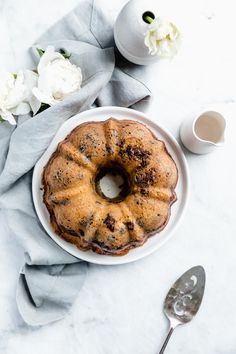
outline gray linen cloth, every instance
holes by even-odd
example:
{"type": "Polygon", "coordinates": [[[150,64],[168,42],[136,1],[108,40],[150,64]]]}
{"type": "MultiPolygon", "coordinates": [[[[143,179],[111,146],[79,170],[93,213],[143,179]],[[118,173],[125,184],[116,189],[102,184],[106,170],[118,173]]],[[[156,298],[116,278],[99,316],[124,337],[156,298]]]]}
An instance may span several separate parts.
{"type": "Polygon", "coordinates": [[[70,308],[85,279],[87,267],[85,263],[67,253],[62,249],[46,234],[39,221],[35,212],[32,200],[31,187],[32,169],[47,147],[62,123],[77,113],[95,106],[107,105],[130,106],[151,94],[143,82],[144,69],[126,62],[114,49],[112,23],[109,22],[98,4],[93,1],[85,1],[45,33],[37,42],[41,48],[45,48],[48,44],[54,45],[56,49],[62,48],[71,54],[70,60],[82,68],[83,78],[82,88],[59,103],[33,117],[25,116],[19,118],[17,128],[4,121],[0,126],[0,211],[9,230],[22,245],[25,251],[24,264],[20,273],[17,289],[16,299],[19,310],[24,320],[30,325],[42,325],[62,318],[70,308]]]}

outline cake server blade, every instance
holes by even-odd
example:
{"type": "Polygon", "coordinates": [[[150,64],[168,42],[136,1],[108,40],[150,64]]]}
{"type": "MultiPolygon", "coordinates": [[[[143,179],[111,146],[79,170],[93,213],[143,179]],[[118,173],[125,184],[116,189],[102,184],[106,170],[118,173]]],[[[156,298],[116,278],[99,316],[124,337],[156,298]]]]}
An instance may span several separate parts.
{"type": "Polygon", "coordinates": [[[204,292],[206,279],[204,267],[200,266],[195,266],[183,274],[173,285],[169,291],[166,297],[164,304],[164,312],[166,316],[169,320],[170,324],[169,332],[159,353],[160,354],[164,353],[164,351],[171,336],[174,330],[178,325],[187,323],[187,322],[191,321],[198,311],[201,304],[204,292]]]}

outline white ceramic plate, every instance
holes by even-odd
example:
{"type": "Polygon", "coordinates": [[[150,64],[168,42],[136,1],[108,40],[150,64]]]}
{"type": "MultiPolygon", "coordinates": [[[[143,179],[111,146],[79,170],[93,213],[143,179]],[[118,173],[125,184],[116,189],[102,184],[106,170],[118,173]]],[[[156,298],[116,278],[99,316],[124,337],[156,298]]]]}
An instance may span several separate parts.
{"type": "Polygon", "coordinates": [[[183,216],[187,204],[189,193],[189,175],[187,163],[183,153],[179,145],[175,139],[171,134],[158,124],[148,119],[146,115],[140,112],[131,109],[118,107],[101,107],[82,112],[65,122],[58,131],[48,148],[42,156],[35,166],[33,174],[32,187],[33,199],[36,211],[43,226],[52,239],[65,250],[76,257],[92,263],[107,265],[121,264],[135,261],[150,254],[162,246],[173,235],[183,216]],[[43,202],[42,196],[43,194],[41,182],[41,178],[44,167],[57,147],[58,143],[64,139],[76,126],[82,123],[90,121],[102,121],[107,119],[111,117],[118,119],[129,119],[138,121],[145,124],[159,139],[164,141],[168,150],[175,161],[177,165],[179,173],[179,177],[176,190],[178,200],[171,206],[171,217],[165,229],[158,234],[153,236],[141,247],[131,250],[127,255],[121,256],[114,256],[100,255],[90,251],[85,252],[78,249],[73,245],[60,238],[53,230],[50,224],[49,214],[43,202]]]}

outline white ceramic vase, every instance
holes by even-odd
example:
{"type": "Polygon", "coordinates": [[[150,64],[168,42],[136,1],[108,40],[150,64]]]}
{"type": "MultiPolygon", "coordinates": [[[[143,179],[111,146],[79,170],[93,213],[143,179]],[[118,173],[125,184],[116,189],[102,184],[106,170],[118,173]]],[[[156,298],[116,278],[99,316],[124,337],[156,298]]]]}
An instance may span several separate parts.
{"type": "Polygon", "coordinates": [[[160,58],[156,55],[150,55],[148,48],[144,43],[145,34],[148,27],[148,23],[144,19],[144,15],[145,13],[151,17],[156,17],[157,12],[157,8],[153,2],[141,0],[130,0],[122,9],[117,18],[114,27],[114,37],[116,45],[121,54],[128,60],[136,64],[143,65],[147,65],[156,62],[160,58]]]}

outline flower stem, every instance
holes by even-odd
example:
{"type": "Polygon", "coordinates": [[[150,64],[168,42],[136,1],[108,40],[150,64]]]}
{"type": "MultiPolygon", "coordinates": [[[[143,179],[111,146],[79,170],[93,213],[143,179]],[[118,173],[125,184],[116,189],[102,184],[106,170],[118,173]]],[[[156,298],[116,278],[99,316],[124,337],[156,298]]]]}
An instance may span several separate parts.
{"type": "Polygon", "coordinates": [[[145,16],[145,19],[149,24],[153,22],[151,21],[155,20],[153,18],[149,16],[145,16]]]}

